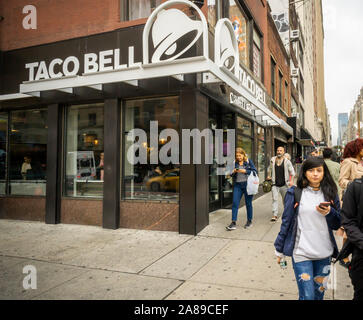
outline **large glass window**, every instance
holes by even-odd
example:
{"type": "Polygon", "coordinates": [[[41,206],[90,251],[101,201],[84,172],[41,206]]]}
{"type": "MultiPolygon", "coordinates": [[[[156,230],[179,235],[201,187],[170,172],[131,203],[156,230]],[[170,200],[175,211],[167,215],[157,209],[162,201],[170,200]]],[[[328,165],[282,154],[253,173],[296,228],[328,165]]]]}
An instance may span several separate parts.
{"type": "Polygon", "coordinates": [[[104,159],[104,104],[92,104],[88,105],[71,106],[67,109],[66,116],[65,178],[65,186],[64,193],[66,196],[79,197],[103,197],[104,159]]]}
{"type": "Polygon", "coordinates": [[[151,13],[154,9],[162,3],[162,0],[136,0],[138,1],[132,0],[134,1],[128,0],[120,0],[120,14],[121,20],[134,20],[142,18],[147,18],[151,13]]]}
{"type": "Polygon", "coordinates": [[[252,136],[252,123],[249,121],[243,118],[238,116],[237,119],[237,129],[241,131],[241,133],[247,135],[252,136]]]}
{"type": "Polygon", "coordinates": [[[155,152],[154,145],[150,139],[155,139],[157,144],[158,152],[160,156],[160,151],[168,148],[172,142],[171,137],[163,138],[159,134],[165,129],[173,129],[179,133],[179,101],[178,97],[163,97],[165,98],[131,100],[126,102],[125,110],[124,129],[123,171],[123,199],[135,199],[158,200],[177,201],[179,198],[179,165],[171,162],[167,163],[161,163],[159,156],[157,164],[151,164],[150,155],[155,152]],[[136,136],[135,141],[129,141],[127,137],[131,129],[142,129],[146,136],[146,141],[140,142],[136,136]],[[158,137],[150,137],[150,121],[157,121],[158,137]],[[133,163],[136,157],[139,157],[140,152],[146,153],[147,159],[147,164],[133,163]],[[145,149],[136,149],[135,153],[131,153],[133,159],[128,159],[128,154],[133,144],[140,143],[140,147],[145,149]]]}
{"type": "Polygon", "coordinates": [[[34,110],[18,111],[14,111],[10,113],[10,148],[9,152],[10,168],[9,172],[10,182],[10,194],[15,195],[33,195],[44,196],[46,192],[47,141],[47,110],[35,109],[34,110]]]}
{"type": "Polygon", "coordinates": [[[252,158],[252,139],[248,137],[242,135],[237,132],[237,140],[236,147],[240,147],[244,149],[247,154],[248,158],[252,158]]]}
{"type": "Polygon", "coordinates": [[[236,147],[240,147],[244,149],[247,154],[248,158],[253,158],[253,129],[252,122],[239,116],[237,116],[237,130],[236,143],[236,147]]]}
{"type": "Polygon", "coordinates": [[[245,16],[242,12],[242,10],[235,0],[229,0],[230,5],[229,8],[229,17],[232,23],[237,40],[239,49],[240,57],[240,62],[241,62],[248,66],[248,56],[247,33],[247,20],[245,16]]]}
{"type": "Polygon", "coordinates": [[[254,75],[260,79],[261,79],[261,62],[262,58],[261,51],[261,38],[255,29],[253,32],[253,71],[254,75]]]}
{"type": "Polygon", "coordinates": [[[5,194],[6,192],[5,187],[6,189],[6,142],[7,138],[8,118],[8,114],[6,113],[0,113],[0,194],[5,194]]]}

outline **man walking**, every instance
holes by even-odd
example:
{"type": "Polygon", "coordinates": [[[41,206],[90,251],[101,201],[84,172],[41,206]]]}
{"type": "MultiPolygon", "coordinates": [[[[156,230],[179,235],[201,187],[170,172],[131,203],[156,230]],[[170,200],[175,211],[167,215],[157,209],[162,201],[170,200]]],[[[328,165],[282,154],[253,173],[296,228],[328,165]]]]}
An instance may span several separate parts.
{"type": "Polygon", "coordinates": [[[354,245],[352,256],[352,260],[350,264],[350,276],[354,289],[354,300],[363,301],[363,178],[355,180],[349,184],[345,192],[343,205],[341,210],[342,224],[346,232],[348,240],[354,245]]]}
{"type": "Polygon", "coordinates": [[[270,160],[270,164],[268,170],[268,175],[267,180],[272,180],[272,201],[273,199],[272,210],[273,216],[270,221],[275,222],[278,218],[278,195],[280,192],[283,202],[288,188],[292,186],[295,174],[295,171],[292,164],[290,160],[289,160],[284,157],[285,151],[284,147],[278,147],[276,153],[277,155],[270,160]]]}
{"type": "Polygon", "coordinates": [[[325,148],[323,151],[323,157],[326,164],[333,179],[337,186],[339,197],[340,195],[339,177],[340,173],[340,166],[337,162],[333,161],[332,162],[332,158],[333,152],[331,148],[325,148]]]}

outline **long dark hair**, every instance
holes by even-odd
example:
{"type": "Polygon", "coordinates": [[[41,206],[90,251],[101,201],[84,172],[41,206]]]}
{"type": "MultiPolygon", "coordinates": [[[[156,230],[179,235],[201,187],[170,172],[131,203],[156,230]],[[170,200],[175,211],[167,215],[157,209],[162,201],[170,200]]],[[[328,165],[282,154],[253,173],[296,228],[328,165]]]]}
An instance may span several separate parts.
{"type": "Polygon", "coordinates": [[[338,192],[337,187],[323,159],[318,157],[311,157],[304,161],[301,168],[297,182],[297,186],[301,189],[305,188],[309,185],[309,181],[306,177],[306,171],[315,168],[322,166],[324,170],[324,175],[323,179],[320,184],[320,187],[324,195],[325,200],[330,202],[332,200],[334,201],[338,192]]]}

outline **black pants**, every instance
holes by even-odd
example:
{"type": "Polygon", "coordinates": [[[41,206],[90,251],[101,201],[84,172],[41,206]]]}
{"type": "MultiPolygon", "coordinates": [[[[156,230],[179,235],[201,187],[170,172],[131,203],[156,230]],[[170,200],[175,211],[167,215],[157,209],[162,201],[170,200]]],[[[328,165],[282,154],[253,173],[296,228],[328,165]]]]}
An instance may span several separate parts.
{"type": "Polygon", "coordinates": [[[350,278],[351,278],[354,289],[354,296],[353,300],[356,300],[363,301],[363,250],[359,250],[358,248],[355,248],[353,252],[352,257],[350,273],[350,278]]]}

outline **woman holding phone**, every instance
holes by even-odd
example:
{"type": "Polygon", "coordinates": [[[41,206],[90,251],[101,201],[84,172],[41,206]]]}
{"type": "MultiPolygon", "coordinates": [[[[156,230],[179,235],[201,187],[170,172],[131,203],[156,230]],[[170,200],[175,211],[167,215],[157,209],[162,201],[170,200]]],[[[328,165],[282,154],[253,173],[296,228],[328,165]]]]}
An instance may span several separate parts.
{"type": "Polygon", "coordinates": [[[291,256],[299,293],[299,300],[323,300],[330,271],[331,258],[338,256],[338,248],[332,231],[339,229],[341,224],[340,211],[340,203],[336,185],[323,159],[312,156],[303,163],[297,183],[297,187],[293,186],[287,192],[285,199],[285,204],[280,231],[274,244],[278,264],[286,256],[291,256]]]}
{"type": "Polygon", "coordinates": [[[253,195],[248,195],[247,190],[247,181],[248,177],[253,170],[257,175],[257,170],[254,165],[251,159],[248,159],[246,152],[241,148],[236,148],[235,155],[234,168],[231,174],[233,181],[233,193],[232,216],[232,221],[230,225],[225,228],[229,231],[236,230],[236,224],[239,206],[241,200],[243,195],[245,195],[245,199],[247,212],[247,221],[244,227],[246,229],[252,226],[253,211],[252,202],[253,195]]]}

